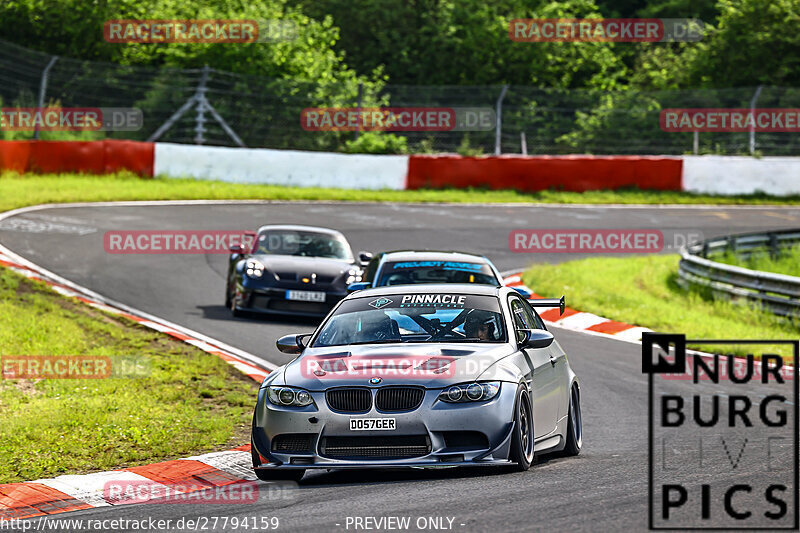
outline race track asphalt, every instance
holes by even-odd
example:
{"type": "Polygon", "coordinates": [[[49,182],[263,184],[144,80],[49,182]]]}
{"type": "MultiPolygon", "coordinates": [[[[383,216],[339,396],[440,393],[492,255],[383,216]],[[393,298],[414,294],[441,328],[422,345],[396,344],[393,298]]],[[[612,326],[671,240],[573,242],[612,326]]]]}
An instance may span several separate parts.
{"type": "MultiPolygon", "coordinates": [[[[169,206],[87,206],[38,210],[21,214],[0,223],[0,243],[27,259],[107,297],[200,332],[281,365],[288,358],[275,349],[274,340],[285,333],[312,331],[313,321],[234,319],[223,305],[226,255],[115,255],[104,252],[103,233],[112,230],[249,230],[268,223],[298,223],[333,227],[345,233],[356,251],[422,248],[477,252],[489,256],[502,271],[520,269],[535,261],[563,261],[581,254],[520,254],[509,251],[508,234],[513,229],[571,229],[628,228],[664,230],[665,235],[699,233],[707,237],[730,233],[800,226],[800,208],[553,206],[498,206],[297,203],[237,203],[169,206]]],[[[509,474],[487,469],[460,470],[315,472],[308,475],[289,500],[242,505],[150,505],[107,507],[70,513],[69,518],[171,519],[173,531],[180,517],[279,517],[281,531],[355,531],[351,517],[408,516],[415,531],[416,521],[431,517],[451,517],[453,531],[646,531],[648,511],[647,380],[642,373],[640,345],[553,328],[575,371],[581,377],[585,444],[578,458],[544,458],[528,472],[509,474]]],[[[741,465],[734,475],[758,484],[770,478],[755,462],[741,465]]],[[[728,524],[717,514],[702,525],[728,524]]],[[[710,388],[726,394],[729,384],[721,383],[710,388]]],[[[220,520],[215,531],[232,531],[230,522],[223,530],[220,520]]],[[[679,390],[686,384],[675,382],[668,385],[679,390]]],[[[766,394],[767,388],[755,386],[756,392],[766,394]]]]}

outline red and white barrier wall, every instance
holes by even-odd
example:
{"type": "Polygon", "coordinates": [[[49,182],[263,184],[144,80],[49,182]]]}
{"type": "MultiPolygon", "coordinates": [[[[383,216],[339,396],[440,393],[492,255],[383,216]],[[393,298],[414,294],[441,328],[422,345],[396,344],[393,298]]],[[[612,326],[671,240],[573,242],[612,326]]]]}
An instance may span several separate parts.
{"type": "Polygon", "coordinates": [[[409,162],[407,156],[387,155],[348,154],[304,151],[216,147],[162,143],[155,143],[154,174],[175,177],[186,177],[244,183],[257,183],[277,185],[307,187],[330,187],[350,189],[404,189],[409,162]]]}
{"type": "Polygon", "coordinates": [[[553,189],[577,192],[635,187],[646,190],[681,191],[726,195],[762,192],[773,195],[800,195],[800,158],[786,157],[753,158],[741,156],[593,156],[589,155],[533,156],[512,155],[469,157],[454,155],[377,155],[215,147],[161,143],[107,140],[92,142],[32,141],[0,141],[0,168],[24,172],[70,172],[103,173],[127,169],[144,176],[184,177],[243,183],[258,183],[291,186],[355,189],[485,188],[512,189],[529,192],[553,189]]]}
{"type": "Polygon", "coordinates": [[[558,189],[578,192],[601,189],[614,189],[637,186],[643,189],[670,190],[681,190],[681,158],[650,156],[598,156],[578,155],[556,156],[530,156],[512,155],[485,157],[465,157],[449,155],[434,155],[411,156],[409,164],[408,188],[477,187],[486,187],[494,189],[513,189],[530,192],[551,189],[558,189]]]}
{"type": "Polygon", "coordinates": [[[143,176],[152,176],[153,172],[155,144],[120,140],[84,141],[0,141],[0,169],[21,172],[54,173],[69,172],[80,172],[93,174],[110,173],[128,169],[143,176]]]}
{"type": "Polygon", "coordinates": [[[762,192],[777,196],[800,195],[800,157],[771,157],[755,158],[743,156],[710,156],[683,156],[683,190],[699,193],[736,195],[762,192]]]}

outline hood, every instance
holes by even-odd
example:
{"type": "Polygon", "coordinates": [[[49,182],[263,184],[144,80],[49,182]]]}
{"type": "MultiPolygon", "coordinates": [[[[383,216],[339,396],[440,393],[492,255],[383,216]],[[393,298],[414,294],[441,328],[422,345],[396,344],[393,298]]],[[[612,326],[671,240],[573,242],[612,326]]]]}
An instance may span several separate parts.
{"type": "Polygon", "coordinates": [[[251,256],[266,266],[268,271],[277,275],[281,281],[296,281],[316,274],[317,283],[329,283],[349,270],[355,267],[353,263],[343,260],[315,257],[269,255],[270,254],[260,254],[251,256]]]}
{"type": "Polygon", "coordinates": [[[514,352],[508,344],[478,343],[420,344],[362,345],[306,349],[303,355],[285,366],[283,375],[286,385],[301,387],[314,392],[341,386],[415,385],[430,388],[442,388],[457,383],[473,381],[500,359],[514,352]],[[380,383],[370,383],[371,378],[381,378],[380,383]]]}

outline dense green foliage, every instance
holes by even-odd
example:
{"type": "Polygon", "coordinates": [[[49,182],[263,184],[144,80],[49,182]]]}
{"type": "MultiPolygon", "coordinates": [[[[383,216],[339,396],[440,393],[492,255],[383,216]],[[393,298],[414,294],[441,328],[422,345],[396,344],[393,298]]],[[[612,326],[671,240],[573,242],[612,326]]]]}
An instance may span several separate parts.
{"type": "Polygon", "coordinates": [[[392,83],[455,84],[511,83],[553,87],[585,87],[646,89],[755,86],[759,84],[796,86],[800,80],[800,3],[793,0],[641,0],[568,0],[560,3],[537,0],[505,0],[489,3],[477,0],[290,0],[315,19],[330,15],[342,34],[335,48],[344,52],[351,66],[364,73],[382,65],[392,83]],[[508,21],[514,18],[549,18],[554,17],[640,17],[699,18],[705,22],[706,36],[701,42],[688,44],[610,43],[513,43],[507,36],[508,21]]]}
{"type": "Polygon", "coordinates": [[[132,64],[190,66],[209,64],[221,70],[316,81],[378,80],[384,71],[392,84],[518,84],[548,87],[577,87],[662,89],[674,84],[684,87],[732,87],[762,84],[797,85],[800,80],[800,4],[794,0],[612,0],[569,0],[557,3],[538,0],[337,0],[212,0],[200,3],[177,0],[8,0],[0,5],[0,35],[7,40],[62,56],[132,64]],[[508,37],[508,22],[514,18],[550,18],[554,17],[698,17],[706,23],[707,35],[699,44],[587,43],[513,43],[508,37]],[[299,30],[299,38],[264,44],[114,44],[103,41],[103,22],[117,18],[243,18],[293,21],[299,30]]]}
{"type": "Polygon", "coordinates": [[[198,67],[207,64],[219,69],[241,73],[319,81],[352,80],[355,74],[344,65],[342,54],[332,49],[338,38],[339,30],[333,26],[330,18],[317,21],[286,5],[282,0],[257,0],[188,2],[177,0],[13,0],[0,3],[0,37],[18,44],[61,56],[126,64],[198,67]],[[195,43],[149,44],[121,44],[105,42],[103,34],[104,21],[115,19],[226,19],[287,20],[295,22],[299,32],[297,39],[268,43],[236,44],[195,43]]]}
{"type": "MultiPolygon", "coordinates": [[[[260,117],[259,130],[244,128],[248,146],[390,153],[444,149],[462,152],[486,150],[493,142],[493,133],[471,139],[479,148],[470,147],[464,137],[435,146],[425,139],[377,134],[362,138],[337,132],[307,134],[296,127],[298,111],[307,106],[351,106],[360,100],[363,105],[493,105],[501,84],[511,84],[504,111],[507,150],[516,151],[513,139],[521,131],[536,136],[541,148],[530,142],[533,153],[683,153],[691,148],[691,133],[663,134],[657,123],[659,110],[669,107],[746,107],[757,85],[768,86],[758,103],[763,107],[798,107],[800,80],[800,1],[791,0],[497,0],[210,0],[203,2],[172,0],[8,0],[0,4],[0,38],[60,56],[131,65],[195,68],[206,64],[218,70],[258,76],[249,81],[225,79],[216,101],[228,94],[238,96],[222,104],[225,116],[245,122],[244,117],[260,117]],[[514,42],[508,36],[509,21],[516,18],[595,18],[600,17],[698,18],[704,22],[705,34],[701,41],[684,43],[514,42]],[[297,38],[254,44],[115,44],[104,41],[103,22],[118,19],[225,18],[285,21],[297,27],[297,38]],[[436,91],[405,91],[404,85],[438,86],[436,91]]],[[[159,124],[186,99],[184,90],[165,85],[134,102],[159,124]]],[[[721,137],[701,136],[700,152],[738,153],[748,144],[744,135],[725,134],[721,137]]],[[[779,133],[779,138],[761,137],[760,145],[774,154],[795,154],[797,141],[779,133]]],[[[181,77],[165,74],[173,84],[181,77]]],[[[196,80],[185,82],[187,91],[196,80]]]]}

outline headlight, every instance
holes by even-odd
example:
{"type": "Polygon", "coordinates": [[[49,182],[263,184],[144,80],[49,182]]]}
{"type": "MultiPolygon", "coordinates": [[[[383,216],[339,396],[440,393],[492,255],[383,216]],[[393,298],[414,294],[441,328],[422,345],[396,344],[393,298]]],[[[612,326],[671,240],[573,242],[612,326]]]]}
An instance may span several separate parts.
{"type": "Polygon", "coordinates": [[[303,407],[314,403],[310,393],[304,390],[291,387],[270,386],[268,390],[268,397],[270,402],[276,405],[283,406],[290,406],[303,407]]]}
{"type": "Polygon", "coordinates": [[[500,382],[484,382],[478,383],[474,383],[462,384],[451,386],[440,393],[439,399],[448,403],[457,403],[487,401],[495,397],[499,391],[500,387],[500,382]]]}
{"type": "Polygon", "coordinates": [[[362,281],[362,271],[357,269],[350,269],[347,273],[348,275],[345,282],[347,286],[353,283],[362,281]]]}
{"type": "Polygon", "coordinates": [[[263,275],[265,270],[265,266],[260,262],[256,260],[252,259],[247,259],[245,266],[245,271],[248,276],[255,279],[260,279],[263,275]]]}

